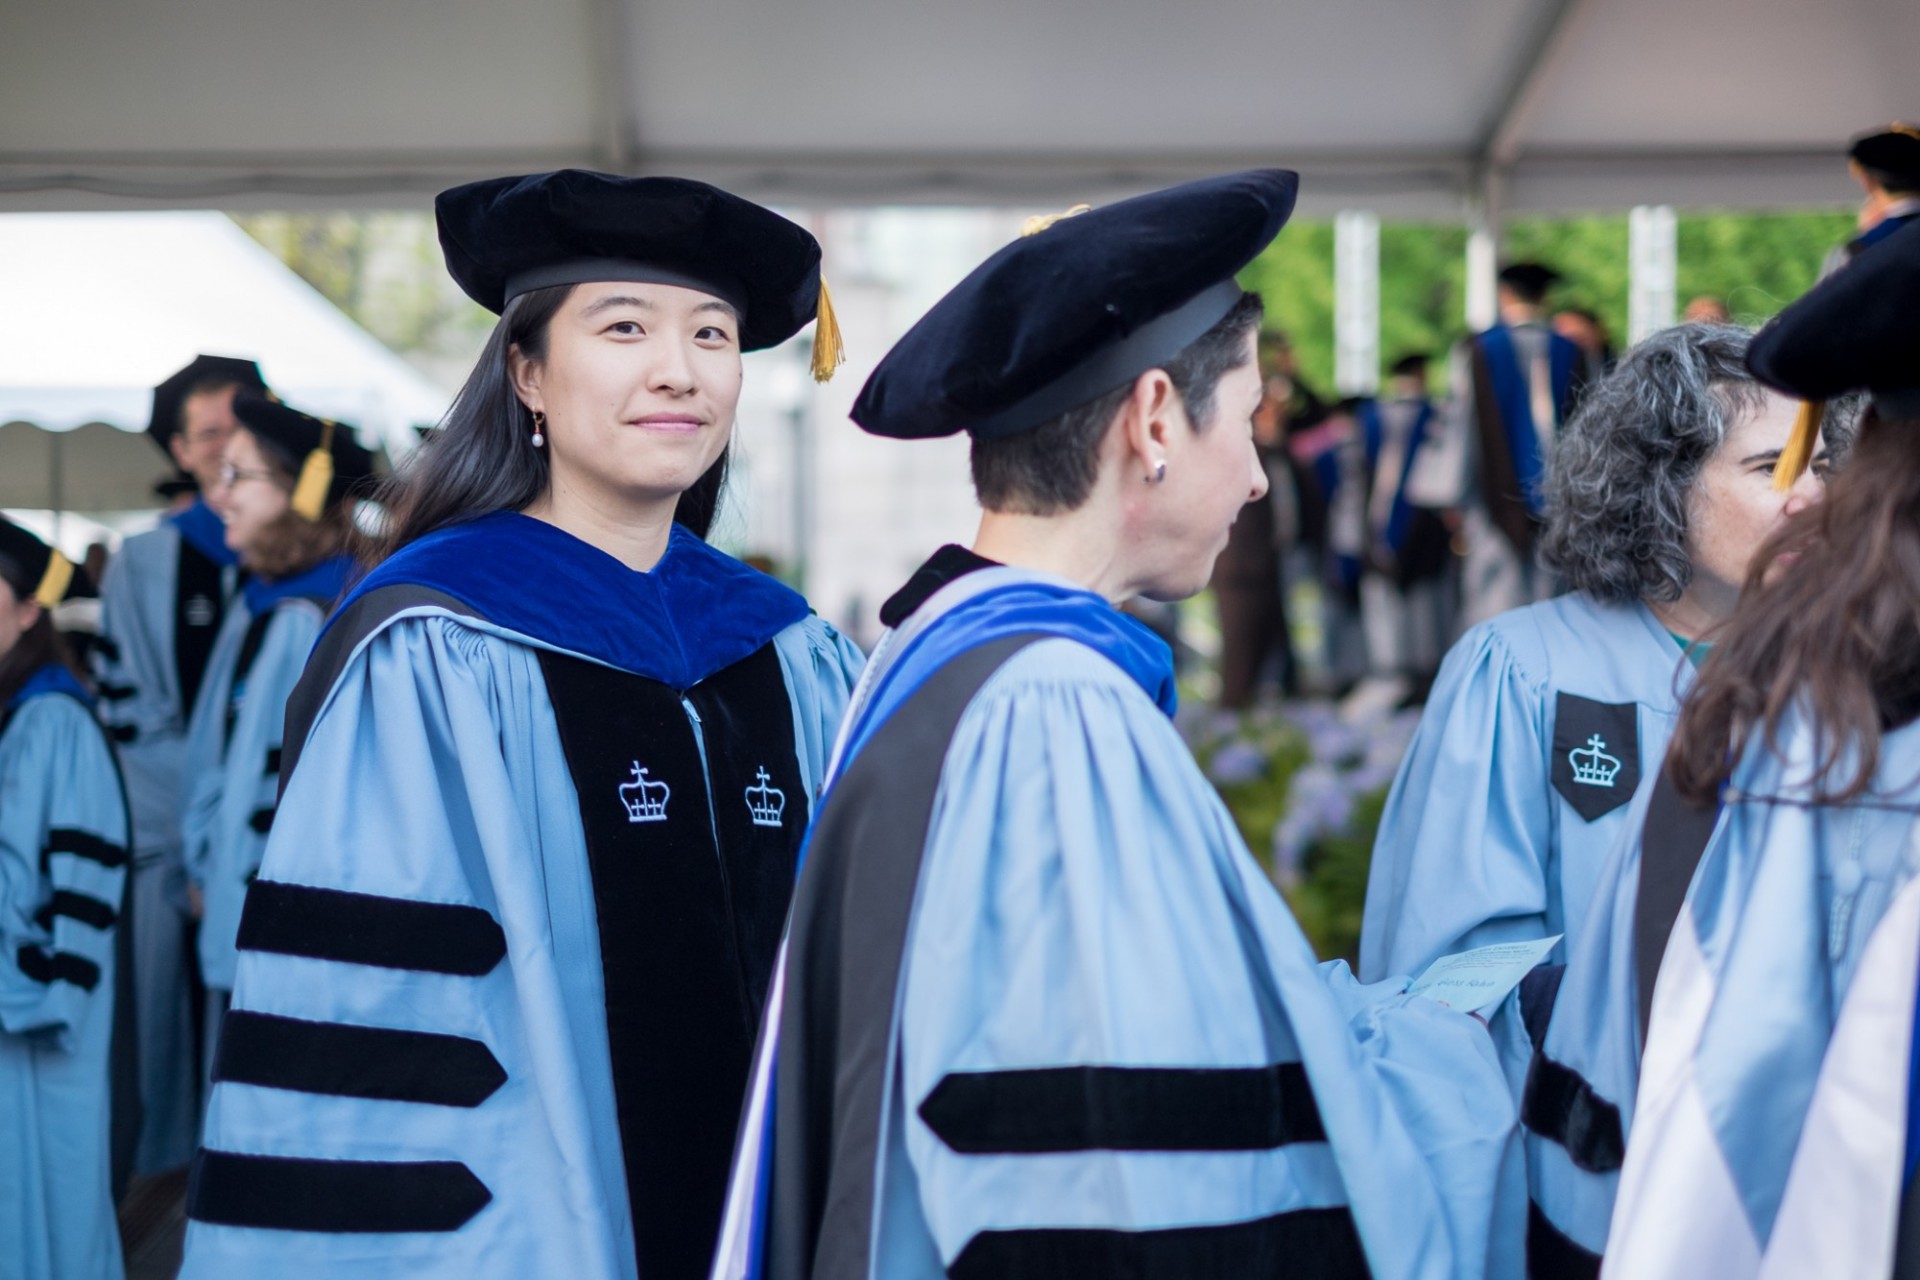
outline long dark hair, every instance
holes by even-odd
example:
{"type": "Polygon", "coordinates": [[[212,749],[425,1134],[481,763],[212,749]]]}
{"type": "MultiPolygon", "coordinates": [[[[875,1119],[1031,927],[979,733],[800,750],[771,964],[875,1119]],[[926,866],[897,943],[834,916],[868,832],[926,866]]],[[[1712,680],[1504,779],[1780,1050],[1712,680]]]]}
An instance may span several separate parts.
{"type": "MultiPolygon", "coordinates": [[[[385,528],[362,548],[363,558],[375,563],[426,534],[492,512],[525,508],[547,490],[551,477],[547,450],[530,447],[533,418],[515,390],[508,357],[514,347],[536,361],[546,357],[550,322],[576,286],[559,285],[522,294],[508,303],[473,369],[439,428],[373,496],[386,512],[385,528]]],[[[718,511],[731,445],[680,498],[673,518],[704,540],[718,511]]]]}
{"type": "Polygon", "coordinates": [[[1870,409],[1845,466],[1828,484],[1824,501],[1796,515],[1760,547],[1739,603],[1684,706],[1667,761],[1679,791],[1697,803],[1710,803],[1757,729],[1777,751],[1779,726],[1793,707],[1805,708],[1817,733],[1812,795],[1821,803],[1843,803],[1867,792],[1878,766],[1882,733],[1920,712],[1920,449],[1920,421],[1884,421],[1870,409]],[[1796,552],[1799,562],[1771,576],[1767,571],[1779,555],[1796,552]]]}
{"type": "MultiPolygon", "coordinates": [[[[23,633],[17,643],[0,658],[0,708],[10,701],[32,674],[50,663],[59,663],[80,679],[81,673],[53,624],[52,611],[44,607],[37,621],[23,633]]],[[[9,560],[0,560],[0,590],[11,590],[16,600],[24,600],[32,596],[38,584],[18,582],[9,560]]]]}

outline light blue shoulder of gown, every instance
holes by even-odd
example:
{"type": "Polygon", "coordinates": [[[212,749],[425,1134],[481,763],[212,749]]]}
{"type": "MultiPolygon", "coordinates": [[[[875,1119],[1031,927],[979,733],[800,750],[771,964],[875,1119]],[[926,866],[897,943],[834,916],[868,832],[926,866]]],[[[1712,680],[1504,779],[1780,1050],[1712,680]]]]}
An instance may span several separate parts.
{"type": "Polygon", "coordinates": [[[120,1280],[122,1261],[110,1187],[108,1123],[108,1058],[112,1032],[115,977],[114,915],[123,900],[128,840],[124,795],[112,755],[90,712],[70,696],[41,695],[22,702],[0,743],[0,1004],[0,1272],[24,1280],[120,1280]],[[50,983],[27,976],[17,959],[28,948],[55,966],[50,983]],[[50,926],[34,920],[45,906],[53,909],[50,926]]]}
{"type": "Polygon", "coordinates": [[[1169,721],[1118,667],[1074,642],[1050,639],[1023,650],[995,675],[965,712],[945,758],[907,950],[898,1080],[878,1275],[937,1275],[980,1232],[1040,1227],[1143,1229],[1250,1221],[1298,1210],[1348,1206],[1376,1277],[1517,1275],[1521,1182],[1512,1103],[1486,1030],[1471,1019],[1401,992],[1403,983],[1361,988],[1341,964],[1322,967],[1169,721]],[[948,1074],[1070,1066],[1259,1068],[1302,1061],[1328,1139],[1231,1152],[1078,1150],[1044,1155],[960,1155],[930,1129],[919,1108],[948,1074]]]}
{"type": "Polygon", "coordinates": [[[808,779],[814,799],[819,796],[838,731],[866,658],[853,642],[813,614],[779,632],[773,641],[793,706],[796,752],[803,777],[808,779]]]}
{"type": "Polygon", "coordinates": [[[233,727],[216,762],[197,779],[196,810],[208,816],[189,872],[201,890],[204,909],[197,941],[203,981],[213,989],[232,989],[236,936],[248,884],[259,868],[275,813],[286,704],[302,673],[324,619],[323,610],[311,600],[295,598],[277,603],[241,689],[232,688],[232,667],[226,668],[213,705],[223,723],[228,705],[232,707],[233,727]]]}
{"type": "Polygon", "coordinates": [[[1483,945],[1569,932],[1584,913],[1598,875],[1627,818],[1625,803],[1589,822],[1554,790],[1551,779],[1557,694],[1563,692],[1607,704],[1634,704],[1642,784],[1658,769],[1677,714],[1678,696],[1692,676],[1679,647],[1643,605],[1606,605],[1575,593],[1504,614],[1468,631],[1448,654],[1392,790],[1376,838],[1362,930],[1360,976],[1373,981],[1392,973],[1418,973],[1441,955],[1483,945]]]}
{"type": "MultiPolygon", "coordinates": [[[[184,1276],[211,1279],[243,1274],[476,1280],[480,1277],[562,1276],[570,1280],[632,1280],[635,1247],[609,1060],[597,918],[578,805],[537,652],[523,637],[430,608],[409,611],[361,643],[325,700],[283,794],[260,872],[263,881],[484,910],[503,930],[506,957],[480,976],[353,964],[253,950],[239,952],[234,1008],[289,1017],[455,1035],[481,1042],[506,1075],[504,1084],[473,1108],[293,1092],[228,1082],[214,1089],[204,1143],[213,1150],[300,1158],[459,1161],[491,1197],[459,1230],[362,1236],[190,1223],[184,1276]]],[[[826,625],[808,619],[775,640],[796,706],[797,744],[816,788],[858,658],[826,625]]]]}

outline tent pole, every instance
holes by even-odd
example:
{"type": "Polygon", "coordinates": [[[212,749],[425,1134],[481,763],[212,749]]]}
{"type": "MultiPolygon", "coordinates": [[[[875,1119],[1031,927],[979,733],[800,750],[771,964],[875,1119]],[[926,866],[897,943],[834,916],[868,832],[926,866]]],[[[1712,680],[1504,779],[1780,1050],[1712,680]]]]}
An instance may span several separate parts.
{"type": "Polygon", "coordinates": [[[1475,190],[1468,204],[1468,235],[1466,253],[1465,319],[1470,329],[1476,332],[1489,328],[1497,318],[1496,279],[1504,241],[1504,202],[1506,175],[1504,170],[1490,164],[1480,167],[1476,175],[1475,190]]]}
{"type": "Polygon", "coordinates": [[[1379,386],[1380,337],[1379,219],[1372,211],[1348,210],[1340,212],[1335,218],[1335,327],[1336,383],[1341,395],[1369,395],[1379,386]]]}

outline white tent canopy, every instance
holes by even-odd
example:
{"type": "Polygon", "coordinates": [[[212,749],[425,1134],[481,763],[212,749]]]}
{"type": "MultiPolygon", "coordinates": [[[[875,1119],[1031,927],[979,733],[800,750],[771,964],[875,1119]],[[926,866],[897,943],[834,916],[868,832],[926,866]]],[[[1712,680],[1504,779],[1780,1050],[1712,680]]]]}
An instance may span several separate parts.
{"type": "Polygon", "coordinates": [[[1910,0],[1215,0],[1199,5],[1150,0],[808,0],[643,4],[638,0],[333,0],[173,0],[165,5],[11,0],[0,55],[0,208],[210,205],[224,208],[414,204],[452,180],[576,164],[704,177],[783,203],[1055,203],[1255,163],[1301,168],[1308,208],[1456,217],[1474,199],[1518,210],[1621,208],[1640,203],[1761,207],[1846,203],[1855,197],[1839,158],[1849,134],[1920,108],[1910,64],[1920,48],[1920,5],[1910,0]]]}
{"type": "Polygon", "coordinates": [[[65,505],[89,511],[142,505],[146,483],[165,468],[146,440],[80,427],[103,423],[125,433],[142,432],[150,419],[151,387],[201,353],[254,357],[278,394],[299,408],[356,425],[365,443],[402,455],[417,439],[415,428],[437,422],[450,397],[357,325],[222,214],[206,212],[0,215],[0,425],[8,476],[0,479],[0,505],[40,506],[11,488],[45,484],[40,461],[67,474],[65,505]],[[34,438],[21,423],[56,433],[72,432],[72,439],[34,438]]]}

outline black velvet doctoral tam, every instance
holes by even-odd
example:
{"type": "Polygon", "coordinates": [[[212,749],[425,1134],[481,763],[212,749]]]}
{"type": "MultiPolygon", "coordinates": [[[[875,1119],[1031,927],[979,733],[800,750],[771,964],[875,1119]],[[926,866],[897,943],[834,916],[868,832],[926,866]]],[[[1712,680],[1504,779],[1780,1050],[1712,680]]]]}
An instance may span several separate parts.
{"type": "Polygon", "coordinates": [[[170,440],[181,429],[181,413],[185,399],[193,389],[211,382],[230,382],[244,388],[266,390],[266,385],[256,362],[248,359],[202,354],[155,387],[147,433],[164,452],[168,450],[170,440]]]}
{"type": "Polygon", "coordinates": [[[1242,294],[1234,277],[1274,239],[1293,211],[1299,175],[1285,170],[1253,170],[1196,181],[1065,217],[1002,248],[940,300],[884,357],[859,395],[850,416],[869,433],[896,438],[929,438],[967,431],[982,439],[1006,436],[1035,428],[1136,378],[1174,356],[1226,316],[1242,294]]]}
{"type": "MultiPolygon", "coordinates": [[[[243,389],[235,395],[234,410],[237,418],[278,460],[284,468],[297,476],[308,454],[328,440],[328,423],[257,392],[243,389]]],[[[358,443],[352,428],[343,423],[334,425],[328,447],[334,463],[334,479],[327,501],[337,501],[374,473],[374,454],[358,443]]]]}
{"type": "Polygon", "coordinates": [[[518,294],[555,285],[617,279],[689,287],[724,299],[740,313],[742,350],[758,350],[782,343],[815,318],[819,298],[821,250],[807,230],[759,205],[702,182],[670,177],[628,178],[582,170],[560,172],[485,180],[444,191],[435,199],[439,235],[449,271],[469,297],[497,314],[518,294]]]}

